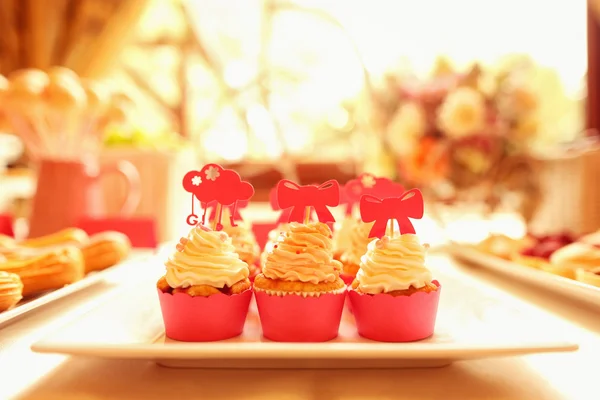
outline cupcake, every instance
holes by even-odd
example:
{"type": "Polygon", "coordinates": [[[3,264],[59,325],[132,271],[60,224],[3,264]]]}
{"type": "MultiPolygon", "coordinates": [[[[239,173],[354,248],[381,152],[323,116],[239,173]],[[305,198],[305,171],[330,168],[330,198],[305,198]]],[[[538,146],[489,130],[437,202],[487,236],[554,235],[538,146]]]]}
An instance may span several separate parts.
{"type": "Polygon", "coordinates": [[[290,223],[280,223],[277,227],[269,232],[267,237],[267,241],[264,248],[263,252],[261,253],[260,262],[260,268],[262,269],[269,253],[271,251],[281,235],[289,231],[290,223]]]}
{"type": "Polygon", "coordinates": [[[225,224],[223,231],[227,233],[231,238],[234,247],[241,260],[247,263],[250,271],[250,279],[252,280],[260,271],[259,267],[260,251],[256,238],[249,225],[241,222],[239,222],[235,227],[230,224],[225,224]]]}
{"type": "Polygon", "coordinates": [[[348,284],[352,283],[359,269],[361,258],[367,251],[367,247],[374,238],[369,238],[369,234],[373,224],[360,221],[358,221],[351,230],[350,235],[350,239],[351,243],[347,250],[342,254],[341,259],[343,266],[342,279],[348,284]]]}
{"type": "Polygon", "coordinates": [[[349,297],[359,334],[363,337],[374,340],[386,342],[404,342],[425,339],[433,334],[441,288],[438,282],[433,280],[431,272],[425,267],[425,257],[426,249],[415,234],[404,234],[392,238],[384,236],[369,243],[367,252],[361,259],[360,268],[349,292],[349,297]]]}
{"type": "Polygon", "coordinates": [[[240,259],[230,237],[224,232],[215,231],[198,224],[190,232],[187,238],[182,238],[173,253],[165,263],[166,273],[158,282],[158,291],[167,338],[183,341],[212,341],[226,339],[237,336],[242,333],[252,294],[248,265],[240,259]]]}
{"type": "Polygon", "coordinates": [[[340,223],[336,223],[335,229],[333,237],[333,243],[334,259],[341,261],[341,258],[344,253],[351,248],[352,242],[352,233],[353,229],[358,223],[357,219],[347,216],[340,223]]]}
{"type": "Polygon", "coordinates": [[[337,338],[346,292],[346,286],[340,277],[341,263],[333,259],[332,231],[325,223],[315,222],[304,224],[292,222],[287,232],[281,234],[266,258],[262,273],[257,276],[254,283],[255,294],[264,337],[270,340],[288,342],[322,342],[337,338]]]}

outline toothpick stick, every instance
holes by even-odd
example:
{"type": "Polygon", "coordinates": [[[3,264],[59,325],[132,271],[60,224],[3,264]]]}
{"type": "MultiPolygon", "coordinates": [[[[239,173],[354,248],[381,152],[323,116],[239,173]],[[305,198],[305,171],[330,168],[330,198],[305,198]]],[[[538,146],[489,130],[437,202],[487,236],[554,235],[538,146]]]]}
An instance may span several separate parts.
{"type": "Polygon", "coordinates": [[[216,208],[215,216],[212,222],[212,228],[213,230],[217,230],[217,226],[221,218],[222,209],[222,205],[219,203],[217,203],[216,208]]]}
{"type": "Polygon", "coordinates": [[[305,208],[304,219],[304,224],[308,224],[310,221],[311,208],[310,206],[306,206],[305,208]]]}
{"type": "Polygon", "coordinates": [[[390,238],[392,238],[394,237],[394,221],[395,220],[391,219],[388,221],[387,234],[390,238]]]}

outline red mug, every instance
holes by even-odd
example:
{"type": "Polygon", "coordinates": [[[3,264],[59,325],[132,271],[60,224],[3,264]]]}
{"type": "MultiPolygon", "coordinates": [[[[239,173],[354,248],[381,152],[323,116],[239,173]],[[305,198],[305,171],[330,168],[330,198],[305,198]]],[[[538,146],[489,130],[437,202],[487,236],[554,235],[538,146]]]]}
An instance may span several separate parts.
{"type": "Polygon", "coordinates": [[[108,164],[100,164],[95,160],[80,160],[76,161],[66,160],[42,159],[39,166],[37,182],[37,188],[33,201],[33,205],[29,227],[29,237],[37,237],[47,235],[65,228],[76,226],[81,219],[88,218],[97,218],[105,216],[101,183],[101,177],[106,174],[120,174],[126,181],[128,185],[128,192],[120,212],[120,216],[131,216],[138,206],[141,195],[139,173],[133,164],[124,160],[108,164]]]}

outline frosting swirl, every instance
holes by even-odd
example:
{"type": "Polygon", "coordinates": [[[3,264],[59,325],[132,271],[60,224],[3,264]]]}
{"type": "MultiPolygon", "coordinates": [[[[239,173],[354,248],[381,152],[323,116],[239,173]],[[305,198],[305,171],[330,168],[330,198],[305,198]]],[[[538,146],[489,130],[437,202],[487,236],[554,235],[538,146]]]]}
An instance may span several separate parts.
{"type": "Polygon", "coordinates": [[[373,241],[369,243],[367,252],[361,259],[360,269],[356,277],[360,291],[370,294],[375,294],[408,289],[412,286],[418,289],[431,282],[432,274],[425,266],[425,247],[421,245],[416,234],[405,234],[394,238],[385,237],[373,241]]]}
{"type": "Polygon", "coordinates": [[[323,282],[333,282],[338,279],[341,269],[341,263],[333,259],[332,250],[333,246],[332,239],[332,232],[325,223],[316,222],[307,224],[291,223],[288,231],[280,235],[272,250],[268,252],[263,269],[263,273],[267,278],[291,281],[309,282],[315,284],[323,282]]]}
{"type": "Polygon", "coordinates": [[[212,231],[198,224],[189,233],[185,245],[169,257],[165,264],[167,272],[165,277],[168,284],[173,288],[185,288],[196,285],[208,285],[218,288],[230,286],[249,277],[249,269],[247,264],[240,259],[232,243],[232,239],[224,232],[212,231]]]}
{"type": "Polygon", "coordinates": [[[249,263],[254,263],[258,256],[260,250],[258,244],[254,235],[248,226],[240,224],[236,226],[227,225],[222,229],[231,237],[233,246],[241,259],[249,263]]]}
{"type": "Polygon", "coordinates": [[[353,228],[357,225],[358,221],[354,218],[350,217],[345,217],[342,221],[336,228],[334,235],[334,251],[340,253],[345,252],[352,247],[352,236],[353,228]]]}
{"type": "Polygon", "coordinates": [[[375,238],[369,238],[370,229],[373,227],[373,223],[358,222],[352,229],[350,235],[351,241],[351,245],[344,253],[341,258],[342,262],[349,264],[359,265],[361,261],[361,257],[367,252],[367,247],[371,241],[375,240],[375,238]]]}

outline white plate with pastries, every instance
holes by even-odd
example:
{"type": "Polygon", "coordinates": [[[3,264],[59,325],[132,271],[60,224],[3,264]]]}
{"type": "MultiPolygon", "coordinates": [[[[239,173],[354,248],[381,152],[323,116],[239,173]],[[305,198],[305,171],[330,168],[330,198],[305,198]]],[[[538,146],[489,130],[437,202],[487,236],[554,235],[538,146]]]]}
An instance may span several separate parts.
{"type": "Polygon", "coordinates": [[[555,292],[561,295],[596,306],[600,306],[600,288],[586,283],[571,279],[539,269],[517,263],[480,250],[476,245],[453,243],[447,247],[448,252],[458,259],[511,277],[543,288],[549,291],[555,292]]]}
{"type": "Polygon", "coordinates": [[[155,257],[144,266],[147,273],[137,286],[120,292],[33,345],[32,349],[37,352],[109,358],[151,360],[168,367],[207,368],[340,368],[434,367],[446,365],[455,361],[536,353],[576,351],[579,346],[565,337],[566,328],[562,322],[544,311],[522,302],[455,269],[447,257],[431,254],[427,261],[435,277],[443,285],[435,333],[428,339],[410,343],[382,343],[360,338],[357,334],[352,314],[345,310],[337,339],[322,343],[276,343],[262,338],[259,319],[254,302],[251,306],[242,336],[228,340],[205,343],[186,343],[166,339],[156,288],[156,280],[163,274],[162,258],[155,257]]]}
{"type": "Polygon", "coordinates": [[[42,306],[82,290],[103,280],[113,267],[126,257],[137,259],[142,255],[147,255],[149,251],[135,251],[131,254],[129,241],[125,235],[117,232],[105,232],[91,236],[76,228],[70,228],[44,237],[17,242],[13,239],[3,236],[0,248],[0,308],[0,326],[42,306]]]}

